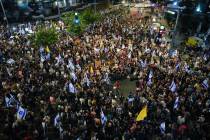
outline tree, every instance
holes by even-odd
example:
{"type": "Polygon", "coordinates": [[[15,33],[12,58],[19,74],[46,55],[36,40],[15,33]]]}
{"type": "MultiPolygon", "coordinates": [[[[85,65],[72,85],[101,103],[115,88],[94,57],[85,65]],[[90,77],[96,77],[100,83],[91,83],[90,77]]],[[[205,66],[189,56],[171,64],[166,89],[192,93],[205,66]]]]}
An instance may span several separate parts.
{"type": "Polygon", "coordinates": [[[58,41],[59,35],[55,28],[56,27],[48,28],[44,27],[40,27],[36,33],[35,34],[34,41],[35,45],[39,46],[41,45],[45,46],[49,46],[54,44],[58,41]]]}

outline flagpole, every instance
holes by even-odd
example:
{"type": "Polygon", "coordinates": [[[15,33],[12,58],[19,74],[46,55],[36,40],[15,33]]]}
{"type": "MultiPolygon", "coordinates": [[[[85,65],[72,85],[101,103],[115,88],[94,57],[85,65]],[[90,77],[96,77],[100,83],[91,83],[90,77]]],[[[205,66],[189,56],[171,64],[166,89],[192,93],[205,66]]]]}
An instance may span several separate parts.
{"type": "Polygon", "coordinates": [[[8,28],[9,25],[5,11],[2,1],[3,0],[0,0],[0,2],[3,12],[4,16],[4,20],[6,20],[7,26],[8,28]]]}

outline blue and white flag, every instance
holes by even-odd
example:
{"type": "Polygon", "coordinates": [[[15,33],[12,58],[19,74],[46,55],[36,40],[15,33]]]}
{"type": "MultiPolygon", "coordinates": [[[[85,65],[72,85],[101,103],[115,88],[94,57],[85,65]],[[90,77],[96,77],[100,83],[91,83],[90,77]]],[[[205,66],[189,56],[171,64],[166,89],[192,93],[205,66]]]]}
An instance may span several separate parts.
{"type": "Polygon", "coordinates": [[[16,100],[12,94],[9,94],[10,97],[5,96],[5,99],[6,107],[13,107],[18,105],[19,104],[17,100],[16,100]]]}
{"type": "Polygon", "coordinates": [[[150,70],[148,78],[147,85],[151,85],[152,83],[153,72],[150,70]]]}
{"type": "Polygon", "coordinates": [[[160,125],[160,130],[162,134],[165,134],[165,122],[162,122],[160,125]]]}
{"type": "Polygon", "coordinates": [[[42,53],[40,57],[41,62],[44,62],[45,61],[45,57],[42,53]]]}
{"type": "Polygon", "coordinates": [[[149,87],[152,83],[152,79],[150,77],[147,82],[147,84],[149,87]]]}
{"type": "Polygon", "coordinates": [[[76,89],[72,83],[70,82],[68,85],[68,89],[70,93],[76,93],[76,89]]]}
{"type": "Polygon", "coordinates": [[[173,80],[170,86],[169,87],[169,88],[171,92],[175,92],[177,87],[176,86],[176,85],[174,81],[175,80],[173,80]]]}
{"type": "Polygon", "coordinates": [[[128,97],[128,101],[129,103],[133,102],[135,98],[133,97],[128,97]]]}
{"type": "Polygon", "coordinates": [[[40,54],[40,58],[41,62],[44,62],[45,61],[45,57],[44,48],[42,47],[41,46],[39,50],[40,54]]]}
{"type": "Polygon", "coordinates": [[[71,78],[75,81],[77,80],[77,77],[75,73],[73,72],[70,73],[71,78]]]}
{"type": "Polygon", "coordinates": [[[144,68],[147,66],[146,60],[143,62],[141,59],[140,61],[141,67],[144,68]]]}
{"type": "Polygon", "coordinates": [[[110,84],[110,80],[109,75],[108,73],[105,73],[104,80],[107,84],[110,84]]]}
{"type": "Polygon", "coordinates": [[[185,72],[187,72],[189,74],[191,71],[188,65],[185,65],[184,68],[185,72]]]}
{"type": "Polygon", "coordinates": [[[80,71],[81,71],[81,67],[78,63],[76,66],[76,68],[80,71]]]}
{"type": "Polygon", "coordinates": [[[7,60],[7,64],[10,64],[11,65],[15,63],[14,59],[11,58],[7,60]]]}
{"type": "Polygon", "coordinates": [[[202,82],[202,86],[206,89],[208,89],[209,85],[208,84],[208,78],[207,78],[202,82]]]}
{"type": "Polygon", "coordinates": [[[45,60],[50,60],[51,55],[49,54],[51,53],[47,53],[46,57],[45,55],[45,60]]]}
{"type": "Polygon", "coordinates": [[[59,65],[63,60],[60,54],[55,58],[57,61],[55,65],[59,65]]]}
{"type": "Polygon", "coordinates": [[[178,109],[179,103],[179,97],[176,97],[176,99],[174,103],[174,109],[178,109]]]}
{"type": "Polygon", "coordinates": [[[88,87],[90,86],[90,81],[86,73],[85,72],[84,79],[84,84],[85,82],[88,87]]]}
{"type": "Polygon", "coordinates": [[[178,52],[176,49],[172,54],[172,58],[173,57],[177,56],[178,52]]]}
{"type": "Polygon", "coordinates": [[[177,63],[176,68],[175,66],[176,71],[178,71],[180,67],[180,63],[177,63]]]}
{"type": "Polygon", "coordinates": [[[17,114],[17,118],[21,120],[24,120],[27,114],[27,109],[25,109],[20,106],[18,108],[17,114]]]}
{"type": "Polygon", "coordinates": [[[41,55],[44,51],[44,48],[42,47],[41,48],[40,46],[39,51],[41,55]]]}
{"type": "Polygon", "coordinates": [[[73,71],[75,70],[75,67],[71,59],[69,59],[68,62],[67,68],[68,68],[73,71]]]}
{"type": "Polygon", "coordinates": [[[152,78],[153,76],[153,71],[151,69],[149,73],[149,78],[152,78]]]}
{"type": "Polygon", "coordinates": [[[58,113],[54,119],[54,127],[59,128],[60,126],[60,122],[61,124],[60,119],[60,114],[58,113]]]}
{"type": "Polygon", "coordinates": [[[107,121],[107,118],[104,114],[102,110],[101,111],[101,122],[103,126],[107,121]]]}

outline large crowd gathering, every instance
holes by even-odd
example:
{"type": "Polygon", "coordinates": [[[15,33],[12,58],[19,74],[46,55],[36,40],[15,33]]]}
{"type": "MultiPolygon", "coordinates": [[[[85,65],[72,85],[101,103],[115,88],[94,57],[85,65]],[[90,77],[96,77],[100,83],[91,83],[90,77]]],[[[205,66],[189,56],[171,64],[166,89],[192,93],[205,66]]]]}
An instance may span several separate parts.
{"type": "MultiPolygon", "coordinates": [[[[167,38],[168,34],[167,29],[162,33],[152,27],[152,18],[137,18],[126,14],[118,13],[107,17],[103,20],[92,25],[84,33],[77,37],[73,37],[64,33],[60,34],[59,42],[50,46],[40,46],[36,47],[31,44],[29,36],[24,33],[10,34],[1,27],[0,52],[0,93],[1,99],[0,116],[1,138],[7,140],[111,140],[206,140],[210,138],[210,117],[210,89],[209,85],[210,71],[210,54],[208,49],[199,53],[192,51],[184,57],[185,52],[181,50],[170,51],[170,43],[167,38]],[[134,80],[136,84],[135,92],[131,92],[128,97],[124,96],[120,88],[120,80],[127,79],[134,80]],[[145,106],[147,109],[146,115],[142,121],[136,121],[138,114],[145,106]]],[[[31,33],[36,27],[30,24],[31,33]]],[[[48,22],[46,26],[52,26],[48,22]]]]}

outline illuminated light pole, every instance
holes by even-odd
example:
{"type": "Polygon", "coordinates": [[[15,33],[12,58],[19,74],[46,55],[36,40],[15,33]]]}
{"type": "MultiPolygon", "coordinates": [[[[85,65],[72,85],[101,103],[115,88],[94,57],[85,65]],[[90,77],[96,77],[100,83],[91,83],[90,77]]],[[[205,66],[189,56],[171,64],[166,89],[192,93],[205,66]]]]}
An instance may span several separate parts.
{"type": "MultiPolygon", "coordinates": [[[[172,36],[172,41],[171,41],[173,48],[175,45],[175,37],[177,29],[178,23],[179,23],[180,13],[182,10],[186,9],[185,5],[184,7],[179,7],[178,5],[178,1],[176,1],[171,5],[169,5],[171,6],[167,8],[174,9],[175,9],[175,10],[177,13],[176,20],[173,33],[172,36]]],[[[176,13],[172,11],[168,11],[168,13],[174,14],[176,13]]]]}
{"type": "MultiPolygon", "coordinates": [[[[199,17],[200,18],[203,14],[202,15],[201,5],[199,4],[196,8],[196,12],[198,13],[199,17]]],[[[200,19],[199,21],[200,21],[196,31],[196,32],[198,35],[202,27],[202,23],[200,19]]]]}
{"type": "Polygon", "coordinates": [[[94,0],[94,12],[96,15],[96,0],[94,0]]]}
{"type": "Polygon", "coordinates": [[[201,8],[199,4],[196,9],[196,12],[201,12],[201,8]]]}
{"type": "Polygon", "coordinates": [[[0,0],[0,3],[3,11],[4,17],[5,22],[6,20],[7,26],[8,28],[9,25],[8,21],[5,11],[2,1],[3,0],[0,0]]]}
{"type": "Polygon", "coordinates": [[[59,1],[57,0],[57,5],[59,18],[60,18],[60,12],[59,1]]]}

